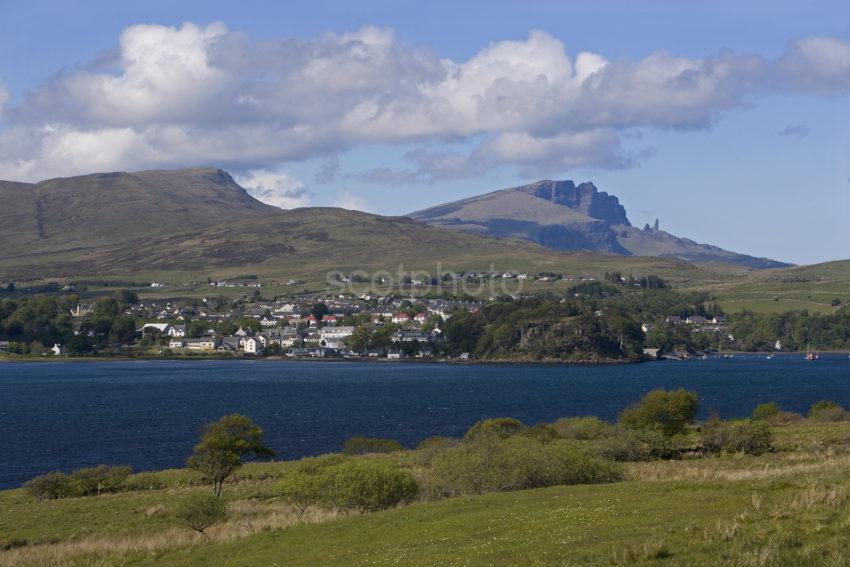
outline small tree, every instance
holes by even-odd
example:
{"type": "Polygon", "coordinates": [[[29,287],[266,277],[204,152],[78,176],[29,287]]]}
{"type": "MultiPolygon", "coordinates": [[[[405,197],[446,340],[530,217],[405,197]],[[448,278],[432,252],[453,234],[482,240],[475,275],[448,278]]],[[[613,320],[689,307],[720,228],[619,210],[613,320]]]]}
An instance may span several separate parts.
{"type": "Polygon", "coordinates": [[[188,459],[187,464],[190,468],[197,470],[213,483],[214,496],[220,496],[223,484],[230,475],[243,464],[243,459],[252,454],[258,457],[270,457],[274,455],[273,451],[262,443],[262,430],[248,418],[239,414],[233,414],[222,417],[219,421],[207,424],[204,428],[200,442],[194,448],[192,456],[188,459]]]}
{"type": "Polygon", "coordinates": [[[669,437],[683,432],[686,425],[693,422],[698,408],[698,394],[681,388],[674,391],[659,389],[651,391],[639,402],[625,409],[620,415],[619,419],[621,424],[631,429],[657,429],[669,437]]]}
{"type": "Polygon", "coordinates": [[[176,512],[176,516],[192,529],[203,534],[207,528],[226,518],[227,514],[225,504],[223,500],[215,496],[207,494],[193,494],[184,500],[179,504],[176,512]]]}

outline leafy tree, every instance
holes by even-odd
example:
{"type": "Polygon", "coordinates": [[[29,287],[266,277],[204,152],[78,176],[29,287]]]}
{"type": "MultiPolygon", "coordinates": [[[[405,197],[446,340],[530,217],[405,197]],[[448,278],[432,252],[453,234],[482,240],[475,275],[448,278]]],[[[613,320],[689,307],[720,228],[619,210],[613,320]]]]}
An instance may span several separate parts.
{"type": "Polygon", "coordinates": [[[259,457],[270,457],[274,455],[273,451],[262,443],[263,431],[247,417],[239,414],[233,414],[222,417],[219,421],[207,424],[204,428],[200,441],[195,447],[187,462],[187,466],[200,472],[213,483],[213,493],[220,497],[223,484],[228,477],[243,464],[243,459],[251,455],[259,457]]]}
{"type": "Polygon", "coordinates": [[[355,328],[353,334],[346,339],[346,344],[351,348],[357,350],[367,348],[371,339],[371,334],[368,328],[362,325],[355,328]]]}
{"type": "Polygon", "coordinates": [[[130,343],[135,339],[136,333],[136,327],[134,319],[130,317],[117,317],[112,320],[109,332],[109,339],[112,341],[122,343],[130,343]]]}
{"type": "Polygon", "coordinates": [[[138,294],[134,291],[130,290],[121,290],[116,294],[116,298],[120,303],[128,305],[134,305],[139,303],[139,298],[138,294]]]}
{"type": "Polygon", "coordinates": [[[681,388],[674,391],[659,389],[654,390],[645,395],[641,401],[625,409],[620,415],[619,420],[622,425],[632,430],[651,429],[658,430],[668,437],[684,432],[685,426],[693,422],[695,417],[699,402],[697,394],[681,388]]]}
{"type": "Polygon", "coordinates": [[[310,310],[311,315],[313,315],[317,321],[321,321],[324,316],[330,313],[330,310],[326,304],[322,302],[318,302],[312,306],[310,310]]]}

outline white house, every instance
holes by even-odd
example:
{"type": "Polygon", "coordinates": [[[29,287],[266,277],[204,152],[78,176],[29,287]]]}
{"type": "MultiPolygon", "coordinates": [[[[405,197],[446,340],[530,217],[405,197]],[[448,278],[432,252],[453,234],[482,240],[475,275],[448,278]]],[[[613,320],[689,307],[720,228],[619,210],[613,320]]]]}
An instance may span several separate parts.
{"type": "Polygon", "coordinates": [[[243,348],[245,353],[250,354],[258,354],[262,352],[263,348],[262,343],[258,340],[252,337],[248,337],[244,339],[244,344],[243,348]]]}
{"type": "Polygon", "coordinates": [[[216,341],[214,337],[201,337],[203,338],[191,339],[185,339],[185,346],[188,350],[209,351],[215,350],[217,345],[216,341]]]}
{"type": "Polygon", "coordinates": [[[166,333],[168,336],[175,337],[186,337],[186,325],[174,325],[170,326],[166,333]]]}
{"type": "Polygon", "coordinates": [[[64,352],[61,346],[57,343],[56,342],[50,350],[54,356],[59,356],[63,354],[64,352]]]}
{"type": "Polygon", "coordinates": [[[406,323],[410,321],[410,316],[406,313],[398,313],[393,315],[391,319],[392,323],[401,324],[406,323]]]}
{"type": "Polygon", "coordinates": [[[172,338],[169,342],[169,348],[173,348],[171,349],[178,348],[184,348],[185,344],[184,340],[180,338],[172,338]]]}

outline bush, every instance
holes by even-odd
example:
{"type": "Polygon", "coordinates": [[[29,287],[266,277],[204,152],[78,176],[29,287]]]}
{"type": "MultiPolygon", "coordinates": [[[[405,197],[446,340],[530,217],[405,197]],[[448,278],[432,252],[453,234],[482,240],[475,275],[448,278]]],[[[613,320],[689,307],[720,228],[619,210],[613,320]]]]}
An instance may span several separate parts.
{"type": "Polygon", "coordinates": [[[344,445],[342,452],[345,455],[362,455],[374,453],[389,453],[403,450],[404,448],[399,442],[391,439],[374,438],[362,436],[355,436],[347,440],[344,445]]]}
{"type": "Polygon", "coordinates": [[[667,436],[673,436],[684,432],[685,426],[693,422],[698,406],[698,394],[681,389],[670,391],[659,389],[651,391],[639,402],[625,409],[620,416],[620,423],[625,427],[636,430],[645,429],[654,429],[660,431],[667,436]]]}
{"type": "Polygon", "coordinates": [[[277,491],[286,500],[294,505],[302,511],[309,505],[319,504],[342,509],[372,511],[388,508],[415,499],[420,489],[410,472],[398,468],[390,463],[369,459],[347,459],[337,463],[322,467],[312,474],[302,469],[285,476],[277,485],[277,491]]]}
{"type": "Polygon", "coordinates": [[[726,423],[718,420],[704,425],[700,434],[700,443],[705,451],[711,453],[718,453],[722,451],[737,452],[752,455],[760,455],[771,450],[773,438],[769,423],[762,421],[748,421],[736,423],[726,423]]]}
{"type": "Polygon", "coordinates": [[[619,462],[628,462],[649,461],[655,459],[670,459],[679,457],[688,444],[686,437],[681,435],[668,436],[661,431],[652,429],[634,430],[615,426],[609,436],[595,440],[594,445],[601,456],[606,459],[619,462]]]}
{"type": "Polygon", "coordinates": [[[105,465],[94,467],[77,469],[69,475],[61,472],[54,472],[34,478],[24,484],[24,490],[39,500],[60,499],[60,498],[89,496],[122,491],[127,488],[127,481],[132,469],[124,466],[112,467],[105,465]]]}
{"type": "Polygon", "coordinates": [[[287,475],[280,480],[276,486],[276,493],[295,508],[299,518],[309,506],[319,503],[323,497],[316,473],[309,473],[302,470],[297,470],[287,475]]]}
{"type": "Polygon", "coordinates": [[[132,470],[130,466],[120,466],[112,467],[105,465],[100,465],[96,467],[77,469],[70,476],[74,496],[86,496],[117,492],[125,489],[125,484],[132,470]]]}
{"type": "Polygon", "coordinates": [[[552,427],[560,436],[566,439],[585,440],[594,440],[613,435],[615,428],[610,424],[594,416],[582,417],[562,418],[555,422],[552,427]]]}
{"type": "Polygon", "coordinates": [[[438,454],[446,450],[459,444],[459,440],[450,437],[436,436],[425,438],[417,447],[414,457],[417,463],[427,467],[438,454]]]}
{"type": "Polygon", "coordinates": [[[772,425],[783,425],[800,421],[804,419],[801,414],[787,411],[780,411],[775,415],[770,417],[765,420],[768,423],[772,425]]]}
{"type": "Polygon", "coordinates": [[[504,439],[516,434],[526,427],[518,420],[511,418],[494,418],[477,422],[467,431],[464,437],[466,439],[471,439],[480,436],[493,436],[504,439]]]}
{"type": "Polygon", "coordinates": [[[823,422],[836,422],[848,420],[848,412],[845,410],[834,401],[823,400],[812,405],[808,414],[808,418],[814,421],[823,422]]]}
{"type": "Polygon", "coordinates": [[[423,489],[427,497],[436,498],[517,490],[557,485],[608,482],[621,478],[619,468],[569,441],[561,440],[545,443],[533,438],[515,437],[500,439],[496,437],[479,437],[471,442],[465,442],[438,455],[433,461],[431,467],[423,476],[423,489]]]}
{"type": "Polygon", "coordinates": [[[176,517],[181,520],[189,527],[197,532],[202,533],[209,527],[227,518],[226,507],[224,501],[219,497],[206,492],[194,494],[181,501],[177,508],[176,517]]]}
{"type": "Polygon", "coordinates": [[[728,451],[739,452],[751,455],[760,455],[771,450],[772,446],[773,436],[769,424],[764,422],[752,421],[732,424],[731,433],[728,445],[726,448],[728,451]]]}
{"type": "Polygon", "coordinates": [[[751,416],[753,420],[767,420],[778,415],[781,410],[776,402],[761,403],[753,410],[751,416]]]}
{"type": "Polygon", "coordinates": [[[70,478],[67,474],[59,472],[53,472],[36,477],[26,482],[23,486],[25,491],[40,501],[70,497],[72,494],[72,484],[70,478]]]}
{"type": "Polygon", "coordinates": [[[131,491],[152,490],[165,488],[166,484],[156,473],[146,472],[131,475],[126,481],[125,484],[125,489],[131,491]]]}
{"type": "Polygon", "coordinates": [[[548,443],[562,438],[558,433],[551,425],[540,424],[532,427],[521,429],[517,434],[518,436],[532,438],[543,443],[548,443]]]}

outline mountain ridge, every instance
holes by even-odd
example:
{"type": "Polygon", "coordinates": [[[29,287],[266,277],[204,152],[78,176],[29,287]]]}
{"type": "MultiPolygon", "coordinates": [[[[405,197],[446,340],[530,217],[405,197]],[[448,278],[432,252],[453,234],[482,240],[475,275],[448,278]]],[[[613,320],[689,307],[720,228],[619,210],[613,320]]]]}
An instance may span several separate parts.
{"type": "Polygon", "coordinates": [[[625,209],[616,196],[597,189],[591,181],[578,184],[571,180],[543,180],[438,205],[409,213],[410,217],[444,228],[492,236],[518,238],[532,241],[546,247],[564,251],[588,251],[617,254],[625,256],[651,256],[680,259],[691,262],[721,262],[756,269],[790,267],[788,263],[729,251],[713,245],[700,243],[648,226],[642,229],[632,226],[625,209]]]}
{"type": "Polygon", "coordinates": [[[655,274],[682,280],[717,278],[716,273],[702,270],[682,261],[634,257],[627,261],[618,256],[591,253],[567,254],[524,240],[488,237],[445,230],[408,217],[389,217],[335,208],[304,208],[283,211],[254,199],[225,172],[214,168],[196,168],[172,171],[158,170],[131,173],[115,172],[46,180],[35,184],[0,182],[0,202],[15,203],[0,210],[0,280],[61,277],[104,276],[149,278],[201,278],[232,273],[256,273],[278,278],[323,282],[330,270],[360,270],[415,269],[467,271],[511,270],[529,272],[600,273],[619,269],[637,275],[655,274]]]}

